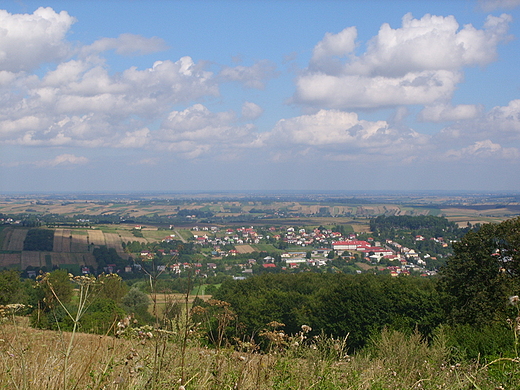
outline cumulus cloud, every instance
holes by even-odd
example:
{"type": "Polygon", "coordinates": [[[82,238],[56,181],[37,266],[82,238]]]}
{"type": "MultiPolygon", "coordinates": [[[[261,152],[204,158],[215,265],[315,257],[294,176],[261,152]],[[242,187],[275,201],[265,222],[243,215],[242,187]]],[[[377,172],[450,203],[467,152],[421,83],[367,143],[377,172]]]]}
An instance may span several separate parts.
{"type": "Polygon", "coordinates": [[[32,70],[47,62],[55,62],[61,60],[70,54],[70,45],[64,39],[71,26],[76,20],[65,11],[57,13],[52,9],[40,7],[32,14],[11,14],[4,10],[0,10],[0,70],[15,72],[32,70]]]}
{"type": "Polygon", "coordinates": [[[110,50],[115,50],[116,53],[120,55],[139,55],[148,54],[165,50],[167,49],[167,46],[163,39],[157,37],[147,38],[133,34],[126,33],[121,35],[117,38],[102,38],[96,41],[92,44],[83,48],[81,53],[86,54],[98,53],[110,50]]]}
{"type": "Polygon", "coordinates": [[[126,132],[123,138],[119,142],[117,146],[124,148],[140,148],[145,146],[149,143],[150,137],[150,131],[147,127],[142,129],[131,132],[126,132]]]}
{"type": "Polygon", "coordinates": [[[8,98],[0,109],[0,139],[6,143],[26,145],[61,145],[95,147],[103,146],[136,147],[147,144],[147,138],[143,132],[143,123],[154,119],[168,111],[173,104],[185,103],[198,98],[218,95],[218,86],[213,79],[213,74],[205,70],[205,65],[196,63],[189,57],[183,57],[177,61],[157,61],[152,67],[142,70],[130,68],[119,74],[110,74],[106,67],[84,60],[72,60],[59,64],[56,69],[49,72],[40,80],[36,78],[33,82],[24,82],[24,94],[13,94],[11,90],[6,92],[8,98]]]}
{"type": "Polygon", "coordinates": [[[263,111],[263,109],[258,105],[252,102],[245,102],[242,107],[242,118],[250,120],[255,119],[262,115],[263,111]]]}
{"type": "Polygon", "coordinates": [[[520,140],[520,98],[509,102],[508,106],[498,106],[491,109],[485,119],[485,124],[497,130],[510,135],[517,140],[520,140]]]}
{"type": "Polygon", "coordinates": [[[386,23],[382,25],[377,36],[369,41],[366,52],[360,56],[351,55],[356,37],[356,32],[354,28],[347,29],[336,35],[328,34],[316,45],[309,66],[296,80],[296,92],[293,98],[294,102],[318,107],[333,108],[371,108],[409,104],[421,104],[430,105],[436,102],[449,100],[458,83],[462,81],[462,68],[468,66],[483,66],[495,60],[497,45],[507,38],[508,27],[511,20],[510,15],[488,16],[483,29],[477,29],[471,25],[466,25],[461,28],[453,16],[436,16],[427,14],[420,19],[414,19],[410,13],[403,17],[401,28],[393,29],[386,23]]]}
{"type": "Polygon", "coordinates": [[[251,124],[241,125],[236,124],[237,119],[236,114],[232,111],[214,113],[201,104],[197,104],[182,111],[172,111],[162,125],[160,130],[154,134],[154,143],[157,148],[177,152],[189,158],[195,158],[211,151],[218,151],[228,153],[238,153],[240,148],[249,148],[258,146],[258,138],[255,127],[251,124]]]}
{"type": "Polygon", "coordinates": [[[349,27],[337,34],[326,33],[325,37],[315,46],[309,67],[314,70],[320,71],[322,70],[328,73],[336,73],[341,70],[342,64],[339,59],[347,56],[353,52],[356,46],[357,30],[355,27],[349,27]]]}
{"type": "Polygon", "coordinates": [[[283,148],[287,144],[299,145],[304,150],[319,150],[321,154],[325,153],[330,159],[344,159],[346,155],[366,160],[366,155],[377,156],[407,154],[403,157],[408,157],[410,153],[418,153],[421,147],[425,145],[429,137],[420,134],[409,129],[404,130],[393,128],[385,121],[377,121],[373,122],[359,119],[356,113],[333,110],[320,110],[318,113],[280,120],[269,135],[268,142],[270,146],[278,145],[283,148]]]}
{"type": "Polygon", "coordinates": [[[475,141],[480,142],[489,139],[496,143],[505,143],[510,144],[520,142],[520,99],[509,101],[508,106],[499,106],[492,108],[488,113],[482,113],[473,119],[460,122],[445,128],[435,137],[438,143],[451,144],[462,144],[475,141]]]}
{"type": "Polygon", "coordinates": [[[457,150],[450,150],[444,154],[444,158],[452,160],[457,160],[471,158],[494,158],[511,160],[520,158],[520,151],[516,148],[503,148],[500,144],[494,143],[490,140],[484,140],[482,141],[478,141],[467,147],[457,150]]]}
{"type": "Polygon", "coordinates": [[[427,106],[419,113],[418,119],[423,121],[432,122],[456,121],[473,119],[480,115],[481,108],[475,105],[463,105],[451,106],[444,104],[437,104],[439,105],[427,106]]]}
{"type": "Polygon", "coordinates": [[[223,67],[219,74],[220,78],[224,81],[234,81],[242,83],[245,87],[249,88],[264,89],[266,82],[273,78],[277,77],[278,73],[276,71],[276,65],[270,61],[266,60],[256,62],[253,66],[245,66],[241,65],[233,67],[223,67]]]}
{"type": "Polygon", "coordinates": [[[411,72],[399,78],[393,78],[381,76],[368,77],[357,75],[350,75],[338,76],[319,73],[309,74],[298,79],[296,83],[297,90],[294,101],[320,107],[343,109],[351,107],[358,108],[370,108],[414,104],[432,104],[439,100],[446,100],[450,98],[457,84],[461,81],[462,77],[459,72],[441,70],[437,71],[411,72]]]}
{"type": "Polygon", "coordinates": [[[81,156],[77,156],[70,154],[61,154],[50,160],[45,160],[36,162],[35,165],[42,167],[70,166],[73,165],[82,165],[87,163],[90,161],[86,158],[81,156]]]}

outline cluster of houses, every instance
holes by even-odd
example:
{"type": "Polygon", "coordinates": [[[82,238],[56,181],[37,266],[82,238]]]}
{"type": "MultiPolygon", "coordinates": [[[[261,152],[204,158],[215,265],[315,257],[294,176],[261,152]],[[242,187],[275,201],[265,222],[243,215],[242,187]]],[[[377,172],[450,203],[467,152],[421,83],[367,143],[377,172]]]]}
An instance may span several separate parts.
{"type": "MultiPolygon", "coordinates": [[[[221,232],[215,227],[207,227],[200,229],[196,227],[193,231],[193,236],[196,244],[212,247],[212,255],[216,258],[238,255],[238,251],[234,249],[225,251],[220,249],[223,245],[249,244],[260,243],[265,239],[271,238],[278,240],[282,240],[293,246],[307,247],[312,244],[321,243],[323,247],[298,251],[287,251],[281,254],[279,261],[270,256],[265,256],[258,265],[256,259],[248,259],[239,264],[234,264],[235,270],[235,278],[241,278],[253,273],[255,269],[279,268],[281,270],[288,270],[303,267],[319,267],[326,266],[332,251],[346,260],[351,260],[355,258],[354,254],[372,265],[377,266],[379,270],[387,269],[393,276],[408,274],[412,271],[419,272],[423,275],[431,275],[436,272],[425,270],[427,254],[420,257],[416,251],[391,240],[386,240],[383,245],[371,238],[360,240],[354,232],[344,236],[340,233],[325,229],[314,229],[310,231],[288,227],[282,236],[275,228],[267,229],[270,234],[258,233],[253,227],[233,229],[229,228],[221,232]],[[239,272],[245,276],[237,276],[239,272]]],[[[217,267],[222,271],[232,271],[233,265],[212,262],[196,263],[188,262],[171,262],[167,265],[157,265],[157,270],[178,274],[190,269],[194,270],[195,274],[203,276],[216,272],[217,267]]],[[[156,255],[170,256],[173,261],[179,253],[175,250],[166,250],[160,249],[155,252],[144,250],[140,252],[140,260],[145,261],[153,260],[156,255]]],[[[125,266],[124,273],[135,272],[140,265],[125,266]]],[[[116,270],[114,265],[108,264],[105,273],[120,272],[124,270],[116,270]]],[[[164,237],[163,242],[169,242],[176,239],[174,234],[164,237]]],[[[416,236],[417,241],[424,240],[423,236],[416,236]]],[[[444,245],[442,238],[437,238],[436,241],[444,245]]],[[[88,274],[89,270],[84,268],[82,272],[88,274]]]]}

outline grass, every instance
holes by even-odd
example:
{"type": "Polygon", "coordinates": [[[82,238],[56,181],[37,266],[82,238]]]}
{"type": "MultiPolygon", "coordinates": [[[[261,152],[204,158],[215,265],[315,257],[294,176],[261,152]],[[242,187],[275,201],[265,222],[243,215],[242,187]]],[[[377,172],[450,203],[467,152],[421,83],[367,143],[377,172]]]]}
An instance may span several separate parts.
{"type": "Polygon", "coordinates": [[[477,362],[453,362],[441,334],[430,346],[418,334],[408,335],[386,330],[363,351],[353,356],[346,355],[344,347],[349,341],[321,336],[317,338],[307,337],[303,332],[293,337],[286,336],[274,342],[269,352],[259,353],[253,344],[242,342],[235,348],[210,349],[204,346],[197,334],[197,329],[191,326],[183,355],[182,332],[161,332],[151,329],[152,337],[135,335],[121,338],[76,333],[73,347],[67,357],[68,361],[65,368],[63,350],[70,342],[72,334],[28,328],[27,319],[17,317],[14,322],[10,320],[0,326],[0,388],[19,389],[137,389],[257,389],[320,389],[324,390],[413,389],[518,389],[519,364],[515,362],[499,362],[486,366],[477,362]],[[154,358],[158,351],[157,344],[162,355],[161,369],[154,371],[154,358]],[[64,384],[64,369],[68,374],[64,384]]]}

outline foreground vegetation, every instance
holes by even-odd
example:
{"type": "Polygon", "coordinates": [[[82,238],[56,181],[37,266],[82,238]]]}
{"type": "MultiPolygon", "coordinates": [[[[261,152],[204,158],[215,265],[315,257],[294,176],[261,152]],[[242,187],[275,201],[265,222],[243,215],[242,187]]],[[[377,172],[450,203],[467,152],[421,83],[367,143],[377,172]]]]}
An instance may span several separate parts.
{"type": "Polygon", "coordinates": [[[253,344],[242,343],[240,348],[207,348],[197,336],[196,328],[191,327],[170,332],[154,330],[129,332],[125,337],[99,336],[77,333],[66,366],[64,360],[72,333],[31,329],[18,318],[14,325],[11,320],[1,326],[0,387],[12,389],[249,389],[497,389],[517,389],[520,377],[520,364],[518,358],[498,358],[490,362],[457,360],[456,350],[452,349],[441,328],[429,344],[417,333],[406,335],[396,331],[384,330],[372,339],[364,350],[349,357],[345,351],[349,338],[316,337],[308,338],[303,330],[293,337],[281,336],[281,330],[267,329],[264,337],[270,340],[270,348],[261,354],[253,344]]]}
{"type": "Polygon", "coordinates": [[[435,278],[365,274],[357,275],[325,273],[267,274],[240,280],[227,280],[212,290],[213,298],[205,300],[190,296],[195,276],[185,278],[185,296],[161,294],[161,273],[148,272],[146,280],[131,285],[116,275],[76,276],[61,270],[41,274],[36,281],[21,280],[16,270],[0,272],[0,384],[3,388],[38,389],[376,389],[520,389],[520,297],[520,217],[497,224],[486,224],[470,230],[460,241],[453,244],[454,252],[435,278]]]}

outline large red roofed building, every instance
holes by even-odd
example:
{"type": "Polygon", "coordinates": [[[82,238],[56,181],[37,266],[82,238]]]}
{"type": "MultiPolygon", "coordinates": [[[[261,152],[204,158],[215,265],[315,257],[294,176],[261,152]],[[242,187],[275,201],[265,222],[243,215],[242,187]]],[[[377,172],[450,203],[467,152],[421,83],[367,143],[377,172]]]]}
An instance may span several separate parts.
{"type": "Polygon", "coordinates": [[[371,247],[370,243],[366,241],[356,240],[348,240],[346,241],[338,241],[333,243],[332,245],[334,250],[344,250],[342,251],[349,250],[363,250],[371,247]]]}

